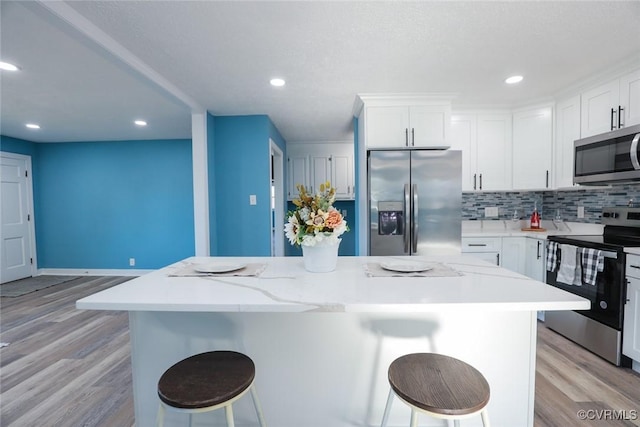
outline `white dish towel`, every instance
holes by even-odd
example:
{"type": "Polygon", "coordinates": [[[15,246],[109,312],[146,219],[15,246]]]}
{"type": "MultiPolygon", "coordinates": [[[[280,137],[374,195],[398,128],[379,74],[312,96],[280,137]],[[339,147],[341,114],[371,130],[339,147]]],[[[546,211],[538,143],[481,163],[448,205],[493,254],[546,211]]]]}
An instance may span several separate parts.
{"type": "Polygon", "coordinates": [[[561,255],[561,260],[556,279],[559,282],[571,285],[581,286],[582,280],[581,263],[579,259],[578,248],[572,245],[562,244],[560,246],[561,255]]]}

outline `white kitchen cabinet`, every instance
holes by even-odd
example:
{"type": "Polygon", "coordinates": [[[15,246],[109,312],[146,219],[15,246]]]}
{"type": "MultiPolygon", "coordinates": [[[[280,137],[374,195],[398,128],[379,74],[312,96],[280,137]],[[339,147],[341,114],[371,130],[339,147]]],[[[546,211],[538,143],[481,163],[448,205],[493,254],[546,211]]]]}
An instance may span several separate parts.
{"type": "Polygon", "coordinates": [[[501,257],[500,253],[502,248],[502,239],[499,237],[496,238],[492,237],[466,237],[468,238],[461,238],[462,248],[461,252],[490,262],[496,265],[501,265],[501,257]]]}
{"type": "Polygon", "coordinates": [[[353,153],[342,153],[340,154],[333,154],[331,158],[331,183],[336,189],[336,199],[354,199],[354,168],[353,153]]]}
{"type": "Polygon", "coordinates": [[[623,127],[640,123],[640,70],[635,70],[627,75],[586,91],[581,96],[581,138],[608,132],[623,127]]]}
{"type": "Polygon", "coordinates": [[[627,296],[624,311],[623,340],[623,346],[622,350],[623,354],[640,363],[640,256],[632,255],[627,255],[626,269],[627,279],[627,296]]]}
{"type": "Polygon", "coordinates": [[[454,113],[452,117],[451,130],[451,148],[462,151],[463,172],[462,173],[463,191],[484,190],[510,190],[512,186],[512,161],[511,157],[512,149],[512,119],[510,113],[454,113]]]}
{"type": "Polygon", "coordinates": [[[311,170],[309,186],[310,186],[310,192],[314,193],[320,191],[320,185],[326,183],[327,181],[331,181],[331,155],[327,153],[328,154],[318,154],[310,155],[310,160],[311,170]]]}
{"type": "Polygon", "coordinates": [[[554,161],[553,188],[573,187],[574,161],[574,141],[580,138],[580,96],[575,96],[559,101],[556,105],[556,137],[554,153],[554,161]]]}
{"type": "Polygon", "coordinates": [[[450,99],[428,96],[359,95],[357,101],[361,104],[356,108],[361,112],[357,114],[360,120],[364,120],[364,141],[367,149],[384,148],[449,148],[449,134],[451,118],[451,104],[450,99]]]}
{"type": "Polygon", "coordinates": [[[527,237],[525,245],[525,267],[524,274],[528,277],[542,282],[546,282],[545,257],[546,240],[537,238],[527,237]]]}
{"type": "Polygon", "coordinates": [[[521,274],[525,274],[526,262],[526,245],[527,237],[502,237],[501,254],[501,266],[510,270],[521,274]]]}
{"type": "Polygon", "coordinates": [[[298,195],[296,184],[302,184],[306,186],[309,192],[318,192],[321,185],[329,181],[336,190],[336,199],[346,200],[354,198],[353,145],[345,143],[295,143],[288,146],[289,180],[289,188],[288,197],[290,201],[298,195]]]}
{"type": "Polygon", "coordinates": [[[549,189],[551,184],[552,154],[553,131],[552,124],[552,107],[544,107],[517,111],[513,115],[513,189],[522,190],[549,189]]]}
{"type": "Polygon", "coordinates": [[[453,114],[451,122],[451,131],[450,135],[451,149],[460,150],[462,153],[462,191],[470,191],[474,190],[474,174],[477,174],[477,160],[473,155],[475,152],[475,145],[477,141],[476,132],[477,134],[477,120],[476,115],[470,114],[453,114]]]}
{"type": "Polygon", "coordinates": [[[640,124],[640,70],[636,70],[620,78],[620,100],[621,106],[624,106],[623,121],[624,126],[628,126],[640,124]]]}
{"type": "Polygon", "coordinates": [[[288,169],[288,175],[287,179],[288,185],[287,196],[288,200],[292,200],[298,196],[297,185],[303,185],[309,187],[308,155],[291,155],[287,157],[288,169]]]}

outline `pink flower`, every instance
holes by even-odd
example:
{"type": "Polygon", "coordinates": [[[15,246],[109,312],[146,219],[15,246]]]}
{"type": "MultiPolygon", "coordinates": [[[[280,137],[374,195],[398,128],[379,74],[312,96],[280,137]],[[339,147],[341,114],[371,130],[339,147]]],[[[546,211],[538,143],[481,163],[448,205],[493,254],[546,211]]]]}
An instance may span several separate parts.
{"type": "Polygon", "coordinates": [[[341,225],[343,218],[341,214],[336,210],[332,210],[330,211],[329,211],[328,215],[325,221],[325,226],[329,228],[334,229],[341,225]]]}

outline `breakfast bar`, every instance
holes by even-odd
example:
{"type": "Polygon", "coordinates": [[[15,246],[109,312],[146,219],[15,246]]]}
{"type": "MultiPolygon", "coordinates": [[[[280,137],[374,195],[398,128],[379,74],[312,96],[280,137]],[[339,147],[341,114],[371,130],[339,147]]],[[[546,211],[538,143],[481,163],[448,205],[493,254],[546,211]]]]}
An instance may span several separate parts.
{"type": "MultiPolygon", "coordinates": [[[[463,255],[442,257],[339,257],[336,270],[330,273],[308,273],[299,257],[214,258],[192,257],[77,301],[78,309],[129,311],[136,426],[154,425],[158,404],[156,389],[158,379],[169,366],[186,357],[205,351],[227,349],[246,353],[256,363],[256,385],[267,424],[273,427],[336,427],[380,425],[388,391],[387,368],[397,356],[414,352],[439,352],[470,363],[486,377],[492,391],[488,409],[492,426],[533,426],[537,311],[588,309],[590,301],[475,258],[463,255]],[[197,266],[226,265],[241,267],[233,271],[207,274],[197,266]],[[426,271],[413,272],[395,271],[393,265],[405,266],[414,263],[430,266],[426,271]]],[[[258,426],[250,398],[239,399],[234,405],[237,426],[258,426]]],[[[409,409],[396,401],[389,418],[389,426],[408,426],[409,409]]],[[[193,416],[193,425],[225,426],[224,411],[193,416]]],[[[185,425],[184,414],[167,414],[166,426],[185,425]]],[[[420,426],[441,426],[443,421],[421,417],[420,426]]],[[[466,420],[464,426],[481,425],[480,418],[466,420]]]]}

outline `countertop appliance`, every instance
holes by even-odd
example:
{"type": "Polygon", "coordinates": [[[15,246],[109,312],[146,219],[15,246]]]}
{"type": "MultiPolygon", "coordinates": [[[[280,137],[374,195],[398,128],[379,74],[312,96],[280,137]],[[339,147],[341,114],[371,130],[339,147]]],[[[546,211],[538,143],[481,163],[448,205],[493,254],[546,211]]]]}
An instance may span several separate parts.
{"type": "Polygon", "coordinates": [[[574,184],[596,184],[613,182],[640,181],[640,164],[638,151],[640,139],[640,125],[634,125],[602,134],[581,139],[574,141],[574,184]]]}
{"type": "Polygon", "coordinates": [[[369,232],[369,255],[376,256],[407,255],[432,255],[459,254],[461,250],[461,210],[462,206],[461,151],[453,150],[370,150],[368,154],[367,170],[368,176],[369,232]]]}
{"type": "MultiPolygon", "coordinates": [[[[626,298],[625,247],[640,247],[640,208],[622,207],[603,208],[602,221],[605,225],[603,236],[548,236],[548,242],[557,242],[555,266],[554,271],[549,271],[551,256],[547,255],[547,275],[546,282],[551,285],[591,300],[591,309],[580,311],[545,312],[545,325],[618,366],[631,366],[631,360],[622,354],[623,318],[626,298]],[[595,284],[584,283],[585,273],[583,269],[579,285],[564,283],[558,280],[558,274],[562,259],[562,244],[574,246],[580,250],[590,248],[601,251],[603,258],[603,270],[597,273],[595,284]]],[[[548,251],[554,249],[548,244],[548,251]]]]}

